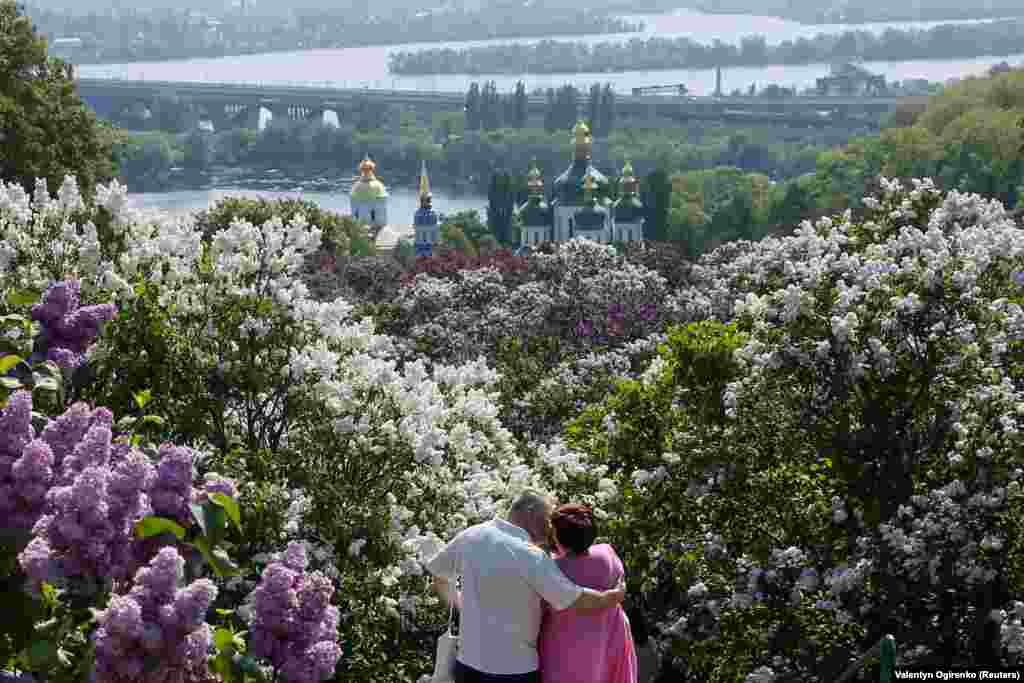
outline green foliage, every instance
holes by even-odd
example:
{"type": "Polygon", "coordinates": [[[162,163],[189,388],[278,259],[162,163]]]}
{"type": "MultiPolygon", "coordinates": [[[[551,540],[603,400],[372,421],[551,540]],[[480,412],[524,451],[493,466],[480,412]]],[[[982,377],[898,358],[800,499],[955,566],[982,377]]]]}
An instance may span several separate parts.
{"type": "Polygon", "coordinates": [[[300,213],[305,216],[309,224],[322,230],[323,251],[337,257],[357,257],[373,255],[375,248],[364,228],[349,216],[341,215],[322,209],[314,202],[298,199],[282,199],[274,200],[239,198],[225,198],[209,209],[197,215],[197,226],[207,238],[217,231],[226,229],[234,219],[247,221],[255,225],[261,225],[276,216],[293,216],[300,213]]]}
{"type": "Polygon", "coordinates": [[[440,227],[442,240],[453,248],[468,255],[473,256],[477,254],[479,242],[486,236],[492,236],[488,226],[480,220],[479,212],[475,210],[464,210],[446,216],[440,227]]]}
{"type": "Polygon", "coordinates": [[[111,149],[117,137],[110,127],[99,123],[94,115],[77,96],[72,68],[58,59],[47,57],[46,41],[37,34],[29,18],[23,15],[14,0],[0,0],[0,148],[4,149],[0,162],[0,180],[17,182],[31,190],[37,178],[45,178],[50,188],[58,188],[66,175],[75,175],[84,194],[90,195],[96,182],[105,182],[114,176],[115,167],[111,149]]]}

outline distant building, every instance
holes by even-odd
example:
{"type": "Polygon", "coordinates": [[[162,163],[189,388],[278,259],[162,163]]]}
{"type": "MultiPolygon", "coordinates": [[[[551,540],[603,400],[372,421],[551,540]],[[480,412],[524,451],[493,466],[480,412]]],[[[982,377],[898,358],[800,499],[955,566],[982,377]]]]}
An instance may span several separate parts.
{"type": "Polygon", "coordinates": [[[887,88],[885,76],[873,74],[862,68],[852,63],[833,64],[830,76],[817,79],[817,90],[820,95],[839,96],[872,96],[885,94],[887,88]]]}
{"type": "Polygon", "coordinates": [[[350,201],[353,218],[376,228],[387,224],[387,210],[388,194],[385,186],[375,175],[376,164],[366,156],[359,166],[361,176],[357,178],[351,190],[350,201]]]}
{"type": "Polygon", "coordinates": [[[544,184],[539,170],[535,165],[530,169],[527,185],[530,199],[517,210],[523,227],[521,246],[533,248],[544,242],[564,242],[577,237],[583,237],[602,243],[643,241],[642,229],[644,221],[643,207],[637,195],[638,183],[633,174],[632,165],[627,162],[622,172],[621,193],[620,199],[613,203],[609,196],[609,180],[591,164],[592,138],[586,125],[581,121],[574,129],[576,147],[574,162],[554,182],[554,195],[549,205],[544,196],[544,184]]]}
{"type": "Polygon", "coordinates": [[[440,242],[439,215],[432,209],[432,195],[430,191],[429,181],[424,160],[422,164],[419,193],[420,207],[414,214],[414,243],[417,256],[431,256],[433,252],[433,244],[440,242]]]}

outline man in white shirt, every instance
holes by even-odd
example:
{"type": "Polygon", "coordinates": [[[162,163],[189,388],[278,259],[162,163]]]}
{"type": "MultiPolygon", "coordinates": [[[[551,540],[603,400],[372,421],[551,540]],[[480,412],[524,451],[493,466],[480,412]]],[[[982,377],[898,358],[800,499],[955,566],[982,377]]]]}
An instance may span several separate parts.
{"type": "Polygon", "coordinates": [[[511,506],[507,521],[499,518],[469,528],[459,533],[426,567],[434,577],[434,588],[460,611],[460,641],[456,671],[456,683],[540,683],[537,643],[541,623],[543,599],[557,611],[568,609],[592,610],[614,607],[622,603],[625,595],[625,585],[603,592],[581,587],[569,580],[541,546],[546,543],[550,529],[553,501],[538,493],[529,491],[520,495],[511,506]],[[455,591],[452,582],[457,575],[463,575],[463,591],[455,591]]]}

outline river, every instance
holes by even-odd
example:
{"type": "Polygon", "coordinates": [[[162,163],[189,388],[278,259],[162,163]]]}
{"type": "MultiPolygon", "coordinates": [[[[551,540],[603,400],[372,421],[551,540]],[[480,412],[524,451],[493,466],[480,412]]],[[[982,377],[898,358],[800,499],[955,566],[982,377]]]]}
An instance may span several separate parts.
{"type": "MultiPolygon", "coordinates": [[[[313,50],[182,61],[78,66],[81,78],[107,77],[134,80],[330,85],[348,88],[362,87],[464,92],[471,82],[493,79],[501,91],[509,91],[520,78],[529,89],[555,87],[571,82],[586,89],[592,84],[610,82],[617,92],[628,93],[632,87],[683,83],[695,94],[710,94],[715,88],[715,71],[701,69],[687,70],[631,71],[603,74],[530,74],[481,76],[459,75],[394,76],[388,72],[388,57],[392,52],[444,47],[460,48],[479,45],[538,42],[541,38],[514,40],[509,39],[313,50]]],[[[562,37],[592,44],[609,41],[621,42],[636,38],[687,36],[706,43],[716,40],[736,44],[745,36],[764,33],[771,44],[804,36],[858,29],[880,33],[887,29],[926,28],[943,23],[978,23],[974,22],[901,22],[857,25],[807,25],[774,17],[742,15],[711,15],[689,10],[678,10],[671,14],[628,16],[629,21],[645,21],[644,33],[562,37]]],[[[864,67],[894,82],[916,77],[939,81],[984,73],[989,67],[1004,60],[1013,63],[1024,61],[1024,53],[967,59],[902,62],[865,62],[864,67]]],[[[802,89],[815,85],[815,79],[827,74],[828,64],[793,66],[774,65],[723,68],[723,88],[727,91],[772,83],[802,89]]]]}
{"type": "MultiPolygon", "coordinates": [[[[82,78],[106,77],[139,80],[232,82],[280,84],[297,82],[296,74],[302,74],[304,84],[464,92],[471,82],[484,80],[483,76],[453,75],[392,77],[386,69],[391,52],[440,47],[440,42],[397,45],[288,52],[209,59],[111,65],[80,65],[77,70],[82,78]]],[[[705,14],[687,8],[666,14],[626,16],[629,21],[646,23],[644,33],[561,37],[593,44],[608,41],[627,41],[635,38],[687,36],[706,43],[716,40],[734,44],[751,34],[765,34],[771,43],[848,30],[864,30],[879,33],[886,29],[927,28],[943,23],[978,23],[974,22],[903,22],[850,25],[806,25],[776,17],[705,14]]],[[[243,185],[215,180],[211,189],[132,194],[132,200],[138,205],[178,213],[204,209],[217,200],[229,196],[260,196],[270,198],[304,196],[333,211],[349,212],[347,189],[325,191],[315,183],[311,188],[272,174],[243,185]]],[[[520,78],[526,82],[528,89],[556,87],[570,81],[583,89],[594,83],[610,82],[616,91],[626,93],[636,86],[684,83],[694,94],[709,94],[715,89],[715,72],[708,69],[622,72],[605,74],[534,74],[489,76],[503,92],[511,89],[520,78]]],[[[916,78],[939,81],[985,73],[995,63],[1024,61],[1024,54],[965,59],[900,62],[865,62],[864,67],[893,81],[916,78]]],[[[774,65],[723,68],[723,90],[727,91],[772,83],[804,90],[829,70],[826,64],[792,66],[774,65]]],[[[416,189],[392,186],[389,218],[396,223],[409,222],[417,206],[416,189]]],[[[439,211],[478,209],[485,215],[486,198],[473,195],[451,196],[436,191],[435,204],[439,211]]],[[[447,43],[452,48],[513,42],[535,43],[542,38],[511,41],[506,39],[447,43]]]]}
{"type": "MultiPolygon", "coordinates": [[[[132,206],[139,209],[153,210],[172,215],[180,215],[207,209],[219,200],[229,197],[242,197],[271,199],[298,198],[312,201],[324,209],[343,214],[351,213],[348,182],[338,184],[337,191],[325,190],[322,183],[318,189],[312,190],[271,173],[262,180],[263,189],[257,187],[226,184],[212,189],[196,189],[146,193],[129,193],[129,200],[132,206]]],[[[389,186],[388,219],[389,224],[411,225],[414,214],[419,205],[416,186],[389,186]]],[[[436,188],[432,188],[433,206],[439,213],[450,214],[463,210],[479,210],[481,221],[486,219],[487,197],[470,194],[455,195],[436,188]]]]}

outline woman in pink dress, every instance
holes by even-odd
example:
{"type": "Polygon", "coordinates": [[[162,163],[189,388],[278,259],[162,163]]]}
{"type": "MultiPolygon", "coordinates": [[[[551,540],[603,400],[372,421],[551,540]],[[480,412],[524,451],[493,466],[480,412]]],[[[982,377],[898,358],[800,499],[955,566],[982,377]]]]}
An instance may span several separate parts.
{"type": "MultiPolygon", "coordinates": [[[[588,612],[573,610],[554,611],[546,606],[538,644],[541,683],[637,683],[637,661],[633,642],[625,612],[621,606],[588,612]]],[[[609,544],[591,545],[598,534],[592,510],[585,505],[566,505],[556,509],[551,518],[556,551],[555,560],[565,575],[576,584],[597,590],[613,589],[624,576],[623,564],[609,544]]]]}

